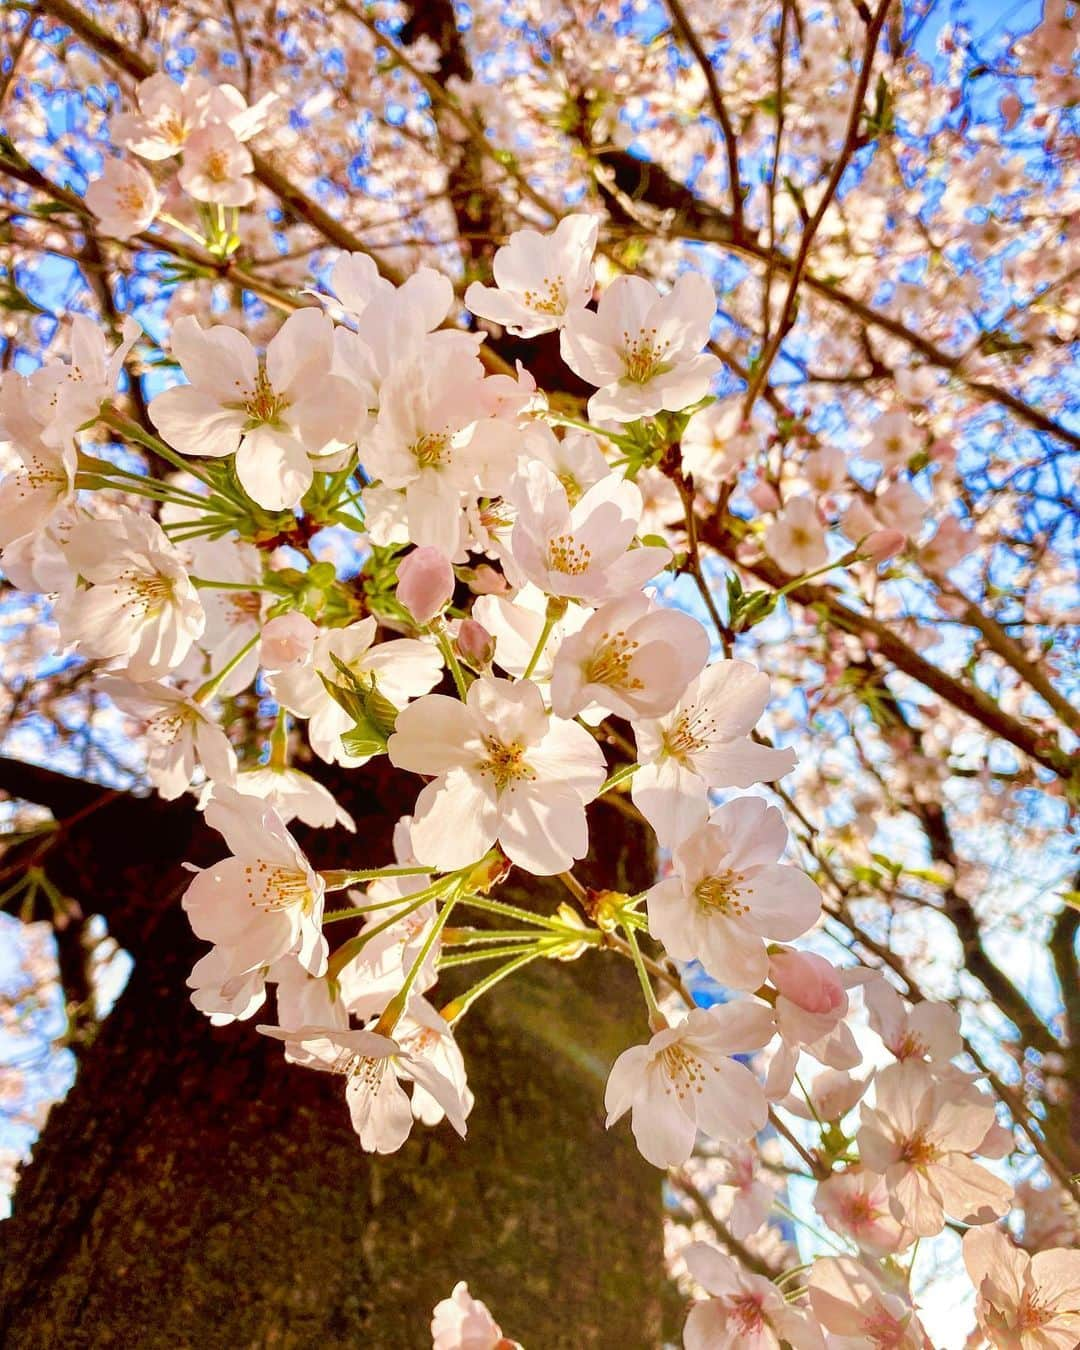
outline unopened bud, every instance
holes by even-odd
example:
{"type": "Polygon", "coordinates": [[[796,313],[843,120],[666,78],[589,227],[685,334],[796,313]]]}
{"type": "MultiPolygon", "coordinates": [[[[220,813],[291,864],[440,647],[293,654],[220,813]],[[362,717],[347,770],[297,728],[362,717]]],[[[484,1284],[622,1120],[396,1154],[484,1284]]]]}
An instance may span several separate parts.
{"type": "Polygon", "coordinates": [[[769,954],[769,975],[778,993],[809,1013],[820,1014],[834,1013],[843,1007],[847,996],[836,970],[827,960],[813,953],[784,949],[769,954]]]}
{"type": "Polygon", "coordinates": [[[881,529],[873,532],[860,544],[859,553],[877,563],[882,563],[895,556],[903,549],[906,541],[906,535],[898,529],[881,529]]]}
{"type": "Polygon", "coordinates": [[[484,670],[491,664],[495,650],[495,640],[485,627],[477,621],[470,618],[463,620],[459,627],[457,637],[457,649],[462,660],[475,670],[484,670]]]}
{"type": "Polygon", "coordinates": [[[409,554],[399,563],[397,571],[397,599],[421,627],[427,625],[446,608],[454,588],[454,574],[450,562],[442,552],[432,547],[419,547],[409,554]]]}
{"type": "Polygon", "coordinates": [[[763,480],[758,480],[750,488],[748,494],[751,500],[759,511],[766,512],[778,510],[782,504],[775,490],[771,485],[763,480]]]}

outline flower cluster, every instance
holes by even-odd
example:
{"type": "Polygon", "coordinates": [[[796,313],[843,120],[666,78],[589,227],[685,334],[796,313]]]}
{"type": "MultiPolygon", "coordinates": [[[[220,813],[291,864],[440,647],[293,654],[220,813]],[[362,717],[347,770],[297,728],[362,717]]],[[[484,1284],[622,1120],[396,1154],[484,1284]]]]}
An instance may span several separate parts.
{"type": "MultiPolygon", "coordinates": [[[[979,1289],[979,1321],[996,1345],[1043,1327],[1077,1329],[1064,1262],[1025,1265],[992,1224],[1009,1210],[1012,1187],[988,1166],[1012,1146],[975,1074],[956,1064],[965,1049],[948,1004],[905,1001],[880,971],[828,962],[807,944],[824,907],[818,880],[789,861],[786,820],[762,791],[794,770],[797,755],[762,732],[771,681],[730,647],[752,618],[736,591],[721,623],[697,546],[694,493],[720,494],[768,429],[710,392],[721,361],[708,349],[716,301],[708,278],[684,271],[668,289],[624,273],[596,292],[597,219],[579,212],[546,234],[521,229],[494,257],[494,287],[471,284],[464,298],[473,315],[527,339],[555,333],[565,367],[594,392],[571,412],[497,357],[460,318],[450,280],[427,267],[395,286],[366,254],[342,253],[324,284],[261,345],[233,324],[178,318],[169,342],[178,380],[150,400],[145,425],[123,414],[117,385],[137,331],[111,351],[95,326],[77,322],[70,363],[2,377],[0,425],[17,461],[0,488],[0,560],[16,585],[52,595],[61,642],[103,671],[97,687],[146,731],[146,774],[165,798],[194,790],[227,855],[194,876],[182,901],[195,935],[209,946],[189,976],[194,1005],[217,1024],[255,1017],[291,1063],[339,1076],[361,1148],[396,1151],[419,1122],[465,1132],[474,1101],[454,1029],[482,995],[531,961],[604,953],[634,966],[650,1034],[614,1061],[604,1094],[609,1127],[626,1115],[641,1154],[659,1169],[685,1166],[703,1139],[741,1163],[740,1237],[764,1226],[774,1192],[756,1178],[752,1141],[781,1131],[807,1167],[821,1221],[847,1244],[847,1255],[817,1259],[798,1298],[702,1243],[684,1255],[700,1292],[685,1327],[685,1346],[927,1345],[897,1259],[952,1223],[973,1227],[964,1249],[979,1289]],[[359,855],[354,869],[317,869],[288,827],[354,827],[329,790],[295,763],[301,743],[322,762],[354,770],[381,754],[416,787],[391,861],[359,855]],[[638,895],[588,886],[574,874],[609,803],[649,830],[667,857],[662,877],[638,895]],[[261,755],[238,755],[223,723],[226,702],[253,690],[275,706],[261,755]],[[511,872],[560,880],[568,897],[553,911],[510,903],[499,890],[511,872]],[[699,585],[693,613],[662,603],[661,584],[685,573],[699,585]],[[721,1000],[699,1007],[684,981],[691,966],[723,989],[721,1000]],[[442,971],[487,971],[448,999],[438,989],[442,971]],[[148,453],[137,471],[118,449],[148,453]],[[875,1058],[855,1077],[873,1032],[875,1058]]],[[[907,405],[883,411],[862,454],[881,468],[872,490],[849,479],[843,453],[817,446],[786,479],[754,485],[764,523],[749,546],[799,580],[829,566],[826,524],[847,534],[846,566],[879,562],[920,536],[924,503],[901,475],[927,446],[925,430],[907,405]]],[[[178,189],[215,220],[252,200],[250,139],[266,124],[268,102],[249,107],[234,88],[157,75],[140,85],[137,112],[114,125],[117,143],[152,165],[179,157],[178,189]]],[[[86,196],[104,231],[124,240],[161,216],[158,182],[135,160],[113,160],[86,196]]],[[[462,1284],[435,1311],[435,1347],[512,1344],[462,1284]]],[[[929,542],[942,573],[964,552],[963,532],[943,523],[929,542]]],[[[207,228],[223,257],[230,237],[207,228]]]]}

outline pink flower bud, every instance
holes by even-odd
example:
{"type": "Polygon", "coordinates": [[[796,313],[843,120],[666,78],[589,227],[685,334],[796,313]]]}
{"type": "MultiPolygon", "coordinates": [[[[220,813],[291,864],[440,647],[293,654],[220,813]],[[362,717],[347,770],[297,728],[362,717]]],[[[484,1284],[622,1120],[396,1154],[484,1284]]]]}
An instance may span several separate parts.
{"type": "Polygon", "coordinates": [[[469,587],[475,595],[504,594],[510,589],[504,576],[486,563],[482,563],[477,566],[468,579],[469,587]]]}
{"type": "Polygon", "coordinates": [[[898,529],[881,529],[871,533],[860,545],[860,552],[867,556],[877,563],[882,563],[898,554],[905,547],[906,535],[898,529]]]}
{"type": "Polygon", "coordinates": [[[758,480],[749,489],[748,494],[753,504],[757,507],[759,511],[766,512],[778,510],[781,504],[780,500],[774,488],[763,480],[758,480]]]}
{"type": "Polygon", "coordinates": [[[463,620],[459,627],[457,637],[457,648],[462,659],[474,669],[483,670],[490,664],[494,655],[495,645],[494,638],[482,624],[472,618],[463,620]]]}
{"type": "Polygon", "coordinates": [[[399,563],[397,571],[397,598],[420,626],[426,625],[444,610],[454,590],[454,575],[450,562],[443,553],[433,547],[421,547],[416,549],[399,563]]]}
{"type": "Polygon", "coordinates": [[[806,1012],[816,1014],[831,1014],[844,1006],[846,994],[836,969],[825,959],[813,953],[787,949],[769,956],[769,976],[779,993],[806,1012]]]}
{"type": "Polygon", "coordinates": [[[262,629],[260,653],[261,665],[270,672],[278,672],[304,661],[310,653],[319,630],[311,620],[297,610],[270,619],[262,629]]]}

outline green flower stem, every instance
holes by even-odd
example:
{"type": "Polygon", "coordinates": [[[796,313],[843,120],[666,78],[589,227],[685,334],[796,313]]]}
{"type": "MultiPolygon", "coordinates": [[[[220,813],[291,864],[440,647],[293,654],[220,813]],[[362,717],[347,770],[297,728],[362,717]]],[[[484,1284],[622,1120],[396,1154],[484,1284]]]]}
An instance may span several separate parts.
{"type": "Polygon", "coordinates": [[[463,882],[459,881],[454,891],[447,897],[406,976],[403,984],[382,1012],[374,1029],[376,1034],[392,1036],[397,1023],[406,1009],[411,989],[423,965],[436,943],[454,908],[463,888],[463,882]]]}
{"type": "Polygon", "coordinates": [[[199,589],[214,589],[233,592],[263,592],[281,596],[282,592],[277,588],[261,583],[247,582],[222,581],[203,578],[189,574],[189,581],[199,589]]]}
{"type": "Polygon", "coordinates": [[[559,932],[579,932],[567,925],[545,915],[541,915],[503,902],[471,894],[463,896],[463,902],[472,907],[521,922],[559,932]]]}
{"type": "Polygon", "coordinates": [[[486,929],[466,928],[455,928],[444,933],[443,947],[473,946],[496,943],[504,941],[514,942],[543,940],[543,933],[534,930],[486,929]]]}
{"type": "Polygon", "coordinates": [[[610,775],[601,786],[597,795],[601,796],[619,787],[624,783],[630,780],[641,765],[634,763],[622,766],[610,775]]]}
{"type": "Polygon", "coordinates": [[[542,656],[544,649],[556,622],[555,617],[547,615],[540,634],[527,666],[522,676],[523,679],[529,679],[532,675],[542,656]]]}
{"type": "Polygon", "coordinates": [[[455,968],[487,961],[506,958],[516,959],[519,955],[526,954],[530,946],[536,948],[535,955],[550,954],[565,945],[562,941],[541,938],[531,944],[510,945],[505,947],[486,950],[451,954],[440,958],[439,969],[455,968]]]}
{"type": "Polygon", "coordinates": [[[662,1029],[668,1025],[659,1007],[638,943],[634,924],[622,923],[631,955],[648,1009],[650,1025],[653,1030],[662,1029]]]}
{"type": "Polygon", "coordinates": [[[417,910],[431,898],[426,895],[410,897],[403,906],[383,921],[348,940],[330,956],[327,973],[329,978],[336,979],[345,965],[362,950],[365,945],[382,932],[417,910]]]}
{"type": "Polygon", "coordinates": [[[548,950],[538,947],[516,956],[479,981],[461,996],[453,1001],[441,1010],[443,1017],[452,1027],[456,1025],[476,1000],[509,975],[534,960],[546,955],[548,950]]]}
{"type": "Polygon", "coordinates": [[[464,674],[455,654],[450,639],[440,624],[432,629],[441,653],[446,664],[452,675],[457,692],[462,701],[466,699],[468,691],[468,687],[464,674]]]}
{"type": "Polygon", "coordinates": [[[381,868],[353,870],[325,870],[321,872],[328,891],[339,890],[354,884],[390,877],[430,876],[432,871],[431,867],[417,866],[392,866],[381,868]]]}
{"type": "Polygon", "coordinates": [[[158,438],[148,433],[134,421],[124,417],[107,404],[101,408],[101,421],[127,439],[141,445],[178,469],[192,476],[214,491],[221,491],[216,484],[197,467],[180,455],[158,438]]]}

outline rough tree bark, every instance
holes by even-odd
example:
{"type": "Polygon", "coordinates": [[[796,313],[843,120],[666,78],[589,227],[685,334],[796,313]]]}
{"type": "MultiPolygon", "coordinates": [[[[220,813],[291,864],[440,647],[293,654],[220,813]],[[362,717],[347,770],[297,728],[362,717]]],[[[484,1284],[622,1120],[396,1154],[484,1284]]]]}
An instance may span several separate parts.
{"type": "MultiPolygon", "coordinates": [[[[391,1350],[424,1350],[431,1306],[462,1277],[489,1302],[505,1329],[532,1349],[648,1347],[659,1343],[660,1191],[657,1174],[640,1162],[625,1130],[603,1131],[603,1077],[616,1051],[642,1030],[628,972],[595,955],[506,984],[465,1019],[461,1037],[477,1097],[466,1142],[446,1127],[419,1131],[402,1152],[386,1159],[363,1155],[350,1128],[338,1080],[284,1065],[281,1053],[246,1025],[214,1030],[188,1004],[183,982],[197,952],[177,900],[185,882],[177,860],[220,857],[221,847],[188,809],[120,797],[81,819],[48,856],[49,874],[67,891],[108,915],[115,935],[137,956],[134,977],[82,1062],[72,1094],[53,1113],[16,1192],[13,1217],[3,1226],[0,1266],[0,1342],[14,1350],[54,1347],[257,1347],[360,1346],[391,1350]]],[[[388,833],[412,786],[385,772],[364,780],[347,803],[361,824],[350,857],[389,858],[388,833]]],[[[646,881],[651,863],[640,840],[609,846],[600,866],[608,885],[646,881]]],[[[66,816],[86,805],[92,790],[44,775],[12,789],[39,799],[53,790],[66,816]]],[[[593,830],[603,839],[627,841],[627,822],[598,814],[593,830]]]]}

